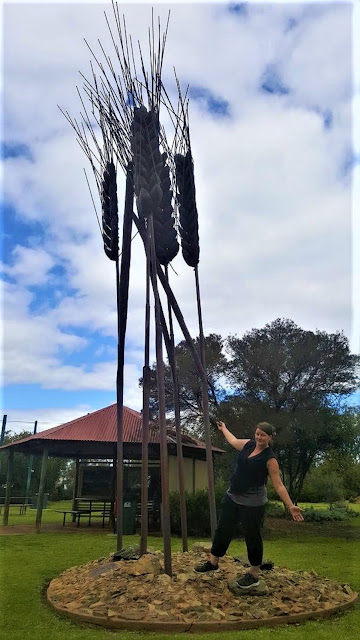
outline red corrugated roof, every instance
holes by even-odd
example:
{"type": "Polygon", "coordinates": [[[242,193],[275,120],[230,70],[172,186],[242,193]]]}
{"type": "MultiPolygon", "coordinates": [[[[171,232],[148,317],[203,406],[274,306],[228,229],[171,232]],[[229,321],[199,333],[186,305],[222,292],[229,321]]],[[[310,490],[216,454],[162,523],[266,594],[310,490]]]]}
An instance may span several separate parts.
{"type": "MultiPolygon", "coordinates": [[[[16,445],[33,440],[78,441],[117,443],[117,405],[114,404],[86,415],[66,423],[5,445],[6,448],[12,445],[16,445]]],[[[124,406],[123,409],[123,443],[142,443],[142,414],[129,408],[124,406]]],[[[205,443],[191,436],[183,435],[183,443],[187,446],[199,448],[205,448],[205,443]]],[[[152,426],[149,430],[149,443],[156,444],[160,443],[159,429],[152,426]]],[[[176,442],[175,432],[172,428],[168,430],[168,443],[176,442]]],[[[214,452],[223,450],[213,447],[214,452]]]]}

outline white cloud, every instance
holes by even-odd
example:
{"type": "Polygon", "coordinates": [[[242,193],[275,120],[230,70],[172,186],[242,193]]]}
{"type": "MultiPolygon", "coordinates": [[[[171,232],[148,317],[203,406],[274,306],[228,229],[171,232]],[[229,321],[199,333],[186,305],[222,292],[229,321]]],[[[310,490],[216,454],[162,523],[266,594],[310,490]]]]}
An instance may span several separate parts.
{"type": "MultiPolygon", "coordinates": [[[[348,87],[351,76],[349,39],[351,26],[349,6],[252,6],[247,20],[238,20],[221,6],[189,5],[172,7],[164,77],[169,78],[175,63],[180,79],[207,88],[230,102],[231,119],[221,120],[203,111],[195,100],[191,106],[191,127],[199,211],[201,256],[200,269],[205,331],[240,333],[281,316],[290,317],[306,329],[343,330],[351,336],[351,182],[339,173],[351,140],[351,115],[348,87]],[[267,65],[275,63],[291,93],[285,97],[259,93],[260,79],[267,65]],[[322,114],[314,112],[316,106],[333,111],[332,129],[324,129],[322,114]],[[296,28],[286,32],[285,25],[290,15],[300,20],[296,28]]],[[[5,196],[24,220],[38,223],[44,231],[44,241],[39,248],[17,239],[13,262],[5,266],[6,274],[16,279],[17,285],[6,289],[8,318],[5,325],[7,383],[36,382],[48,388],[114,389],[115,359],[111,355],[101,363],[69,364],[69,354],[87,345],[81,332],[95,331],[104,336],[116,336],[115,267],[104,257],[102,242],[83,174],[87,162],[57,106],[58,102],[75,116],[79,109],[75,86],[80,81],[76,69],[87,70],[90,55],[81,38],[85,36],[98,52],[97,37],[107,41],[102,6],[48,5],[6,7],[5,70],[5,109],[8,139],[30,145],[32,158],[17,157],[5,160],[5,196]],[[57,301],[36,313],[36,293],[29,294],[27,287],[50,282],[52,265],[61,265],[64,271],[63,288],[57,283],[57,301]]],[[[144,259],[140,237],[134,240],[129,305],[127,391],[130,406],[140,400],[137,379],[141,374],[144,327],[144,259]]],[[[173,265],[179,276],[171,275],[171,281],[192,335],[197,333],[196,306],[192,272],[179,255],[173,265]]],[[[123,7],[131,33],[144,34],[152,12],[149,6],[123,7]]],[[[119,202],[122,209],[124,178],[119,176],[119,202]]],[[[158,10],[164,18],[168,9],[164,4],[158,10]]],[[[183,337],[175,324],[177,340],[183,337]]],[[[103,347],[98,339],[97,352],[103,347]]]]}
{"type": "Polygon", "coordinates": [[[12,252],[12,265],[3,265],[3,272],[8,276],[24,286],[41,285],[45,284],[48,280],[50,271],[55,263],[54,259],[45,251],[41,248],[37,248],[25,247],[20,245],[16,245],[12,252]]]}
{"type": "Polygon", "coordinates": [[[35,421],[38,421],[37,430],[38,433],[78,418],[97,409],[89,405],[85,404],[68,408],[46,408],[24,409],[17,409],[7,408],[3,411],[7,416],[6,431],[10,431],[14,433],[19,433],[26,430],[33,432],[35,421]]]}

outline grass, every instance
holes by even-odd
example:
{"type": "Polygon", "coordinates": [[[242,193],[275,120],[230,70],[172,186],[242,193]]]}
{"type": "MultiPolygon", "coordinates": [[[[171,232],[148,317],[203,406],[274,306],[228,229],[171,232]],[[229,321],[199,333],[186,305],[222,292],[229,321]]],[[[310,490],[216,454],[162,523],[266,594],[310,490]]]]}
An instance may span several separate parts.
{"type": "MultiPolygon", "coordinates": [[[[63,515],[59,513],[56,513],[56,510],[71,510],[72,501],[60,501],[56,502],[48,503],[48,507],[42,511],[42,522],[45,524],[61,524],[62,522],[63,515]]],[[[9,513],[9,525],[16,525],[35,524],[36,514],[36,509],[27,508],[26,514],[20,515],[19,512],[19,507],[15,505],[16,506],[10,506],[9,513]]],[[[3,506],[0,523],[2,524],[3,511],[4,507],[3,506]]],[[[66,522],[70,521],[70,515],[67,515],[66,522]]]]}
{"type": "MultiPolygon", "coordinates": [[[[61,524],[63,516],[59,513],[56,513],[56,510],[71,510],[71,501],[62,501],[60,502],[56,502],[48,503],[48,509],[43,510],[42,521],[45,524],[61,524]]],[[[19,514],[19,507],[15,506],[11,506],[9,513],[9,525],[16,525],[35,524],[36,513],[36,509],[30,509],[28,506],[26,514],[22,515],[19,514]]],[[[299,503],[299,506],[306,508],[325,509],[329,508],[329,503],[299,503]]],[[[360,504],[353,504],[347,503],[350,508],[360,513],[360,504]]],[[[360,526],[360,518],[354,518],[352,521],[353,525],[360,526]]],[[[88,525],[85,519],[81,524],[82,527],[88,525]]],[[[70,522],[70,515],[66,515],[66,522],[70,522]]],[[[0,517],[0,526],[2,523],[2,514],[0,517]]],[[[281,505],[282,503],[277,500],[277,504],[281,505]]]]}
{"type": "MultiPolygon", "coordinates": [[[[96,535],[79,532],[75,534],[49,533],[0,536],[1,552],[4,556],[1,566],[0,596],[2,601],[1,609],[4,618],[1,622],[2,636],[8,640],[61,640],[111,640],[116,635],[123,640],[142,640],[145,635],[158,639],[169,639],[170,635],[133,632],[116,632],[94,627],[77,625],[69,620],[59,616],[46,604],[43,594],[46,583],[67,568],[107,555],[115,548],[115,538],[106,531],[96,535]]],[[[360,591],[360,553],[358,540],[348,540],[342,536],[343,529],[339,526],[337,538],[321,535],[308,537],[304,529],[294,523],[294,532],[292,536],[265,541],[265,557],[269,557],[278,565],[285,565],[292,569],[314,570],[341,583],[349,583],[355,590],[360,591]]],[[[321,622],[310,622],[295,626],[268,628],[249,631],[208,634],[191,634],[191,640],[204,640],[210,637],[238,640],[239,636],[247,640],[285,640],[344,640],[357,635],[360,624],[360,602],[343,614],[321,622]]],[[[61,515],[54,513],[57,503],[44,512],[44,522],[61,522],[61,515]]],[[[229,554],[244,553],[244,542],[235,541],[230,545],[229,554]]],[[[33,520],[33,515],[20,516],[13,513],[10,520],[10,524],[23,523],[26,517],[29,523],[33,520]]],[[[156,548],[162,548],[162,539],[151,536],[148,544],[156,548]]],[[[138,536],[125,536],[124,545],[138,543],[138,536]]],[[[178,539],[173,539],[172,550],[180,550],[182,542],[178,539]]],[[[185,639],[183,634],[171,634],[171,640],[185,639]]]]}

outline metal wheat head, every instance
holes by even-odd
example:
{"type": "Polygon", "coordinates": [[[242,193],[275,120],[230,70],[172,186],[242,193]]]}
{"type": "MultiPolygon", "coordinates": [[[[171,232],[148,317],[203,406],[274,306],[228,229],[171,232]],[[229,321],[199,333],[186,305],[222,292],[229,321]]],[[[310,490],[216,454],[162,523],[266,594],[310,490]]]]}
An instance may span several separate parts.
{"type": "Polygon", "coordinates": [[[118,244],[118,209],[117,194],[116,173],[115,166],[112,160],[106,163],[102,178],[101,193],[102,219],[102,236],[104,244],[104,249],[105,253],[110,260],[116,261],[119,253],[118,244]]]}
{"type": "Polygon", "coordinates": [[[179,250],[174,222],[172,200],[173,196],[166,153],[161,154],[159,143],[159,120],[157,111],[153,109],[147,110],[145,106],[134,109],[134,118],[132,128],[132,138],[131,145],[134,163],[134,188],[139,216],[144,222],[152,214],[154,223],[155,245],[156,253],[160,263],[166,265],[175,257],[179,250]]]}
{"type": "Polygon", "coordinates": [[[198,216],[196,204],[196,197],[193,161],[190,148],[185,155],[181,154],[175,154],[177,194],[177,198],[179,206],[179,217],[180,225],[179,229],[181,238],[182,253],[185,261],[189,266],[194,267],[199,263],[199,256],[200,252],[198,226],[198,216]]]}

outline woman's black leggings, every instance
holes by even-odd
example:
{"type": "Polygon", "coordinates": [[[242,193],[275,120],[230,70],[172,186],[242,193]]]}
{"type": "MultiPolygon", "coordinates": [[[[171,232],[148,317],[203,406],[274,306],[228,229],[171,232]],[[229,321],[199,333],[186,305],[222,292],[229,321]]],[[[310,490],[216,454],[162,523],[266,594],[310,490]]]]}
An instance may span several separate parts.
{"type": "Polygon", "coordinates": [[[221,504],[221,511],[212,546],[211,553],[218,558],[224,556],[233,537],[236,526],[240,520],[243,526],[245,539],[247,549],[249,562],[251,566],[257,566],[261,565],[263,557],[263,544],[261,532],[264,518],[265,505],[255,507],[249,506],[245,506],[237,504],[226,494],[221,504]]]}

